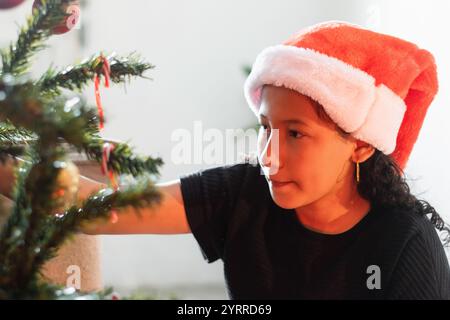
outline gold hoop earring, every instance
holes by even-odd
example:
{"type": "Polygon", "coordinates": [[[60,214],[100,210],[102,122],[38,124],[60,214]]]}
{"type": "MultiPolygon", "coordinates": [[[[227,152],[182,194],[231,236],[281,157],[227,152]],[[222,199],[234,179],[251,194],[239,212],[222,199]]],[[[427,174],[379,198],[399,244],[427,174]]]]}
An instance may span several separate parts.
{"type": "Polygon", "coordinates": [[[357,162],[356,165],[356,177],[357,183],[360,183],[360,169],[359,162],[357,162]]]}

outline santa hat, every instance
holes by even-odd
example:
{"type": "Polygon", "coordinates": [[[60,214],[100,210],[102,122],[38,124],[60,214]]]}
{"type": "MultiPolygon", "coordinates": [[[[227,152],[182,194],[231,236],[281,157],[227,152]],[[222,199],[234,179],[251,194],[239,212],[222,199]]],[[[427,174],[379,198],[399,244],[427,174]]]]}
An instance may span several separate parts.
{"type": "Polygon", "coordinates": [[[424,121],[427,110],[438,90],[438,84],[435,60],[431,53],[410,42],[388,35],[375,32],[350,23],[339,21],[329,21],[306,28],[294,35],[283,44],[266,48],[258,55],[244,87],[246,100],[253,112],[257,115],[261,100],[262,86],[267,85],[283,86],[308,96],[322,105],[325,111],[338,126],[356,138],[366,142],[394,159],[400,168],[404,169],[424,121]]]}

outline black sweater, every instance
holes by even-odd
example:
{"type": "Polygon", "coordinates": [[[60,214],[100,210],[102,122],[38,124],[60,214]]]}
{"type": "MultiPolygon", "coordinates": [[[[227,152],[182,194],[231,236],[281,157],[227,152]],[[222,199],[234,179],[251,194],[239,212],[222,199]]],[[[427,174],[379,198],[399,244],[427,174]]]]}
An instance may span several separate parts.
{"type": "Polygon", "coordinates": [[[224,265],[224,271],[229,297],[233,299],[450,299],[450,270],[446,255],[438,235],[428,218],[413,212],[406,212],[378,208],[373,202],[371,211],[349,231],[336,235],[328,235],[315,232],[305,228],[297,218],[294,209],[288,210],[278,207],[271,197],[268,185],[258,164],[241,163],[207,169],[191,174],[181,176],[181,188],[188,222],[205,258],[210,263],[222,258],[224,265]]]}

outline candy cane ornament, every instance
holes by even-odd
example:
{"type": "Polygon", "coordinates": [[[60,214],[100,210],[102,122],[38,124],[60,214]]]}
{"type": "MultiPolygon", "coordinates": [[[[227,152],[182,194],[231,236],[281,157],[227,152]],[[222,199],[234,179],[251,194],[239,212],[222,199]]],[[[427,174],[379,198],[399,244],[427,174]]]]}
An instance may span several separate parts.
{"type": "MultiPolygon", "coordinates": [[[[97,72],[95,72],[94,79],[94,83],[96,103],[98,111],[99,117],[99,129],[102,130],[104,129],[104,114],[103,107],[100,94],[100,78],[97,72]]],[[[104,84],[105,88],[109,88],[110,86],[110,78],[111,70],[110,65],[108,59],[102,55],[98,58],[100,58],[102,65],[103,63],[102,69],[102,73],[105,79],[105,83],[104,84]]]]}
{"type": "MultiPolygon", "coordinates": [[[[104,175],[108,175],[111,184],[116,192],[119,188],[119,187],[115,177],[114,171],[108,168],[108,164],[110,159],[110,154],[115,148],[114,144],[108,143],[103,144],[102,157],[102,164],[101,168],[104,175]]],[[[94,76],[95,97],[98,110],[99,118],[99,129],[102,130],[104,129],[104,116],[103,107],[100,94],[100,78],[97,71],[94,76]]],[[[106,89],[110,87],[110,78],[111,70],[110,65],[108,59],[102,55],[99,57],[103,65],[102,68],[102,72],[105,79],[104,85],[106,89]]],[[[117,223],[118,219],[118,215],[116,211],[112,209],[110,220],[112,224],[117,223]]]]}

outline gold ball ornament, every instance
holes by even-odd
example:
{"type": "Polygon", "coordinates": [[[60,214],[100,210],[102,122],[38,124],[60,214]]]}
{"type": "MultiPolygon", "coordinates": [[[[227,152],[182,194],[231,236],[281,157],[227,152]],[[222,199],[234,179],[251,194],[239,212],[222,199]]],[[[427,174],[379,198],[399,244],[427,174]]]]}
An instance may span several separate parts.
{"type": "Polygon", "coordinates": [[[78,195],[79,185],[79,171],[77,166],[70,160],[66,160],[58,164],[61,168],[58,174],[55,191],[52,196],[55,202],[57,210],[65,210],[69,209],[72,205],[76,204],[78,195]]]}

